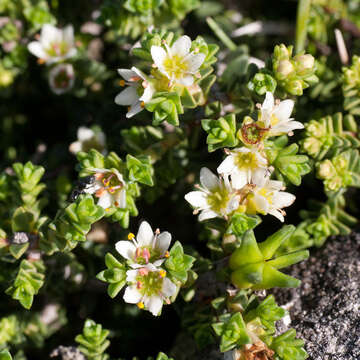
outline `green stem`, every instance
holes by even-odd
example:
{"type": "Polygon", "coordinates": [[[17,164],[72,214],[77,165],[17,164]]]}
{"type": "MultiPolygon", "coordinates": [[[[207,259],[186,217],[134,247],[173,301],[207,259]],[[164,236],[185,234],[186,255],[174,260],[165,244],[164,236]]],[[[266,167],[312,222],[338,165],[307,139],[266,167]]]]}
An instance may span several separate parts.
{"type": "Polygon", "coordinates": [[[226,47],[228,47],[229,50],[234,51],[236,50],[237,46],[227,35],[220,27],[211,17],[207,17],[206,20],[209,26],[215,34],[226,47]]]}
{"type": "Polygon", "coordinates": [[[299,0],[297,14],[296,34],[295,43],[295,52],[298,53],[304,50],[307,34],[307,25],[309,17],[311,5],[311,0],[299,0]]]}

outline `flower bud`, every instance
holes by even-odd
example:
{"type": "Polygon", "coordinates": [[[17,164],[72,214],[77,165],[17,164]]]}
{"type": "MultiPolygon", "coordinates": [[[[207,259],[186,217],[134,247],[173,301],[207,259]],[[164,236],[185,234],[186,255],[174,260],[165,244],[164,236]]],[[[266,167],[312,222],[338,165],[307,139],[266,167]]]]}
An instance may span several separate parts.
{"type": "Polygon", "coordinates": [[[318,138],[322,137],[326,135],[326,130],[324,126],[318,122],[316,121],[312,120],[307,124],[305,125],[307,132],[313,136],[318,138]]]}
{"type": "Polygon", "coordinates": [[[336,171],[332,163],[329,159],[328,159],[320,163],[318,170],[318,176],[323,179],[330,179],[328,178],[333,177],[336,175],[336,171]]]}
{"type": "Polygon", "coordinates": [[[320,151],[321,147],[321,142],[317,139],[313,137],[309,137],[308,139],[307,137],[303,143],[303,148],[308,154],[312,156],[316,156],[320,151]]]}
{"type": "Polygon", "coordinates": [[[288,76],[294,72],[294,67],[292,63],[288,60],[281,60],[278,65],[276,71],[276,75],[278,79],[283,80],[287,78],[288,76]]]}
{"type": "Polygon", "coordinates": [[[303,94],[303,85],[301,80],[293,80],[286,86],[286,90],[291,94],[294,95],[299,96],[303,94]]]}
{"type": "Polygon", "coordinates": [[[5,87],[10,86],[14,79],[12,72],[3,68],[0,68],[0,87],[5,87]]]}
{"type": "Polygon", "coordinates": [[[309,54],[302,54],[304,55],[299,55],[295,56],[294,61],[295,59],[296,65],[297,75],[301,76],[305,76],[310,74],[314,69],[315,60],[313,56],[309,54]]]}
{"type": "Polygon", "coordinates": [[[325,186],[328,190],[332,191],[336,191],[340,189],[342,185],[342,181],[341,177],[337,176],[325,181],[325,186]]]}

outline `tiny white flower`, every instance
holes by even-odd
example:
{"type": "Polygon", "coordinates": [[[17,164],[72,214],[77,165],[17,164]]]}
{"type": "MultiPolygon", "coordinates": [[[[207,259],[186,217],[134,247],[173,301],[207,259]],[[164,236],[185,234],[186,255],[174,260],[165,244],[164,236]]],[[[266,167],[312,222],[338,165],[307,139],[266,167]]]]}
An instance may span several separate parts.
{"type": "Polygon", "coordinates": [[[123,86],[127,85],[128,86],[115,97],[115,104],[129,106],[129,110],[125,117],[130,118],[138,113],[144,109],[145,104],[149,102],[152,98],[155,92],[153,85],[145,74],[135,67],[132,67],[131,70],[127,69],[118,69],[118,73],[125,79],[120,81],[121,85],[123,86]]]}
{"type": "Polygon", "coordinates": [[[251,193],[246,197],[246,212],[250,214],[262,213],[263,214],[270,214],[278,218],[282,222],[284,222],[284,217],[285,213],[282,208],[290,206],[294,202],[296,197],[292,194],[284,191],[284,186],[282,181],[270,180],[270,176],[259,173],[255,173],[252,179],[252,182],[255,186],[251,193]]]}
{"type": "Polygon", "coordinates": [[[182,36],[175,41],[170,48],[165,42],[166,51],[162,46],[151,46],[151,54],[155,65],[161,73],[167,77],[171,82],[178,83],[188,86],[192,85],[194,82],[194,77],[198,72],[200,67],[205,59],[205,54],[190,52],[191,44],[191,39],[187,36],[182,36]]]}
{"type": "Polygon", "coordinates": [[[168,304],[170,304],[170,298],[177,292],[177,287],[170,279],[166,277],[166,271],[158,268],[150,263],[140,268],[126,271],[128,285],[125,291],[123,298],[126,303],[137,304],[140,309],[145,309],[151,312],[154,316],[158,316],[161,312],[164,301],[168,304]]]}
{"type": "Polygon", "coordinates": [[[118,170],[114,169],[100,169],[95,168],[91,169],[94,173],[94,183],[83,191],[90,194],[94,194],[98,199],[97,205],[98,205],[105,209],[109,208],[113,205],[120,208],[126,208],[126,184],[122,176],[118,170]]]}
{"type": "Polygon", "coordinates": [[[239,207],[239,197],[232,188],[230,182],[226,179],[219,178],[206,168],[202,168],[200,172],[200,180],[201,186],[198,187],[200,191],[193,191],[185,195],[185,199],[195,208],[194,214],[197,214],[200,210],[199,221],[201,221],[217,217],[225,217],[239,207]]]}
{"type": "Polygon", "coordinates": [[[116,243],[115,248],[123,257],[131,262],[131,267],[136,268],[141,267],[149,263],[151,263],[156,266],[160,266],[169,255],[168,249],[171,242],[171,234],[168,232],[161,232],[157,231],[154,233],[149,223],[144,220],[140,225],[137,235],[130,233],[128,236],[129,241],[123,240],[116,243]]]}
{"type": "Polygon", "coordinates": [[[261,107],[260,117],[259,121],[262,123],[265,128],[269,128],[268,136],[276,136],[284,134],[289,133],[296,129],[302,129],[305,127],[301,122],[295,121],[290,117],[293,110],[294,104],[294,100],[287,99],[275,104],[274,95],[270,92],[266,92],[266,96],[264,101],[261,107]]]}
{"type": "Polygon", "coordinates": [[[74,84],[75,76],[73,66],[70,64],[59,64],[53,67],[49,73],[49,84],[51,89],[55,94],[60,95],[67,92],[67,91],[71,90],[74,84]]]}
{"type": "Polygon", "coordinates": [[[229,151],[227,151],[228,155],[220,165],[217,169],[218,173],[224,176],[231,176],[231,184],[234,189],[240,189],[251,182],[252,174],[255,172],[259,171],[263,173],[267,172],[267,159],[262,156],[258,150],[259,149],[253,148],[242,147],[229,151]]]}
{"type": "Polygon", "coordinates": [[[74,33],[73,26],[69,25],[63,29],[56,28],[56,27],[50,24],[46,24],[42,27],[39,41],[33,41],[28,44],[28,49],[32,54],[36,56],[42,61],[48,64],[50,64],[64,60],[75,56],[77,51],[75,47],[74,40],[74,33]]]}
{"type": "Polygon", "coordinates": [[[72,143],[69,147],[69,151],[75,154],[81,151],[88,151],[93,148],[103,153],[106,153],[105,149],[106,143],[106,138],[105,134],[101,131],[94,131],[93,129],[86,127],[82,126],[77,129],[77,136],[78,140],[72,143]]]}

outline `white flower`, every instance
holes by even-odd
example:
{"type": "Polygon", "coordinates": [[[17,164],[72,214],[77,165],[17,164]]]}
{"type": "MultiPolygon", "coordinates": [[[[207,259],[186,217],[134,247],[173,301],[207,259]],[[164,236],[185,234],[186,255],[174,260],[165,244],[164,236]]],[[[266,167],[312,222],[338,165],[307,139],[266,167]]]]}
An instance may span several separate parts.
{"type": "Polygon", "coordinates": [[[239,202],[239,196],[237,196],[228,180],[226,179],[219,178],[206,168],[202,168],[200,172],[200,179],[201,187],[199,186],[199,191],[193,191],[185,195],[185,199],[195,208],[194,215],[200,211],[199,220],[200,221],[217,217],[225,217],[230,213],[238,208],[239,202]]]}
{"type": "Polygon", "coordinates": [[[259,171],[264,174],[267,170],[267,159],[262,156],[259,151],[255,148],[250,149],[246,147],[241,147],[231,151],[227,151],[228,155],[220,165],[217,169],[218,173],[224,176],[231,176],[231,184],[234,189],[240,189],[251,182],[252,174],[259,171]]]}
{"type": "Polygon", "coordinates": [[[75,154],[81,151],[88,151],[93,148],[105,154],[106,138],[105,134],[101,131],[94,131],[93,129],[82,126],[77,129],[77,136],[78,140],[72,143],[69,148],[69,151],[75,154]]]}
{"type": "Polygon", "coordinates": [[[120,208],[126,208],[126,184],[122,176],[118,170],[114,169],[109,170],[107,169],[100,169],[95,168],[91,169],[94,173],[94,183],[83,191],[90,194],[94,194],[98,199],[97,205],[101,206],[102,208],[107,209],[114,205],[120,208]]]}
{"type": "Polygon", "coordinates": [[[168,305],[170,302],[170,298],[177,292],[177,287],[170,279],[166,277],[166,271],[158,268],[150,263],[138,269],[128,270],[126,274],[127,276],[126,280],[129,284],[126,289],[123,298],[128,303],[137,304],[139,308],[143,309],[144,308],[149,311],[155,316],[160,315],[164,300],[168,305]]]}
{"type": "Polygon", "coordinates": [[[290,193],[282,191],[284,186],[282,181],[270,180],[269,176],[265,176],[257,172],[253,177],[252,182],[255,186],[251,193],[246,198],[246,212],[250,214],[262,213],[263,214],[270,214],[278,218],[283,223],[285,212],[281,209],[289,206],[294,202],[296,197],[290,193]]]}
{"type": "Polygon", "coordinates": [[[115,104],[129,106],[129,110],[125,117],[130,118],[138,113],[144,109],[145,104],[149,102],[152,98],[155,91],[154,87],[148,79],[145,74],[135,67],[132,67],[131,70],[127,69],[118,69],[119,74],[124,78],[120,82],[122,86],[129,85],[115,97],[115,104]]]}
{"type": "Polygon", "coordinates": [[[303,129],[304,125],[300,122],[294,121],[290,117],[293,110],[294,105],[294,101],[287,99],[275,104],[274,95],[270,92],[266,92],[266,96],[261,108],[260,120],[265,128],[269,128],[268,136],[275,136],[287,133],[291,133],[294,129],[303,129]]]}
{"type": "Polygon", "coordinates": [[[140,225],[137,235],[130,233],[128,237],[129,241],[118,241],[115,246],[117,251],[125,258],[132,262],[131,267],[136,268],[141,267],[149,263],[152,263],[156,266],[160,266],[169,255],[168,249],[171,241],[171,234],[168,232],[159,233],[159,230],[154,233],[148,222],[143,221],[140,225]]]}
{"type": "Polygon", "coordinates": [[[187,36],[182,36],[177,40],[176,40],[170,48],[165,42],[166,51],[162,46],[151,46],[151,54],[155,65],[161,73],[167,77],[172,82],[179,83],[188,86],[192,85],[194,81],[194,76],[198,71],[205,59],[205,54],[190,52],[191,44],[191,39],[187,36]]]}
{"type": "Polygon", "coordinates": [[[75,78],[73,66],[70,64],[59,64],[52,68],[49,74],[49,84],[51,89],[55,94],[60,95],[72,89],[74,82],[75,78]]]}
{"type": "Polygon", "coordinates": [[[74,42],[74,33],[73,26],[69,25],[63,29],[56,28],[56,27],[50,24],[46,24],[42,27],[39,41],[33,41],[28,44],[28,50],[34,55],[38,57],[40,60],[49,64],[61,61],[72,57],[76,55],[76,50],[74,42]]]}

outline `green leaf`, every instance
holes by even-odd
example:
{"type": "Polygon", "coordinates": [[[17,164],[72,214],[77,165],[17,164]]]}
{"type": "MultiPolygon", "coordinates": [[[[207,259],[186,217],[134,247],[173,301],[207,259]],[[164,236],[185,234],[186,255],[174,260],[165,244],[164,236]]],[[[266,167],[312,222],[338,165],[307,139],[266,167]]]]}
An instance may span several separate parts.
{"type": "Polygon", "coordinates": [[[12,360],[12,357],[9,351],[5,349],[5,350],[0,351],[0,360],[12,360]]]}
{"type": "Polygon", "coordinates": [[[140,156],[137,158],[129,154],[126,157],[127,168],[129,171],[129,179],[132,181],[136,181],[144,184],[150,186],[154,185],[153,177],[154,171],[150,161],[150,157],[146,156],[140,156]]]}

